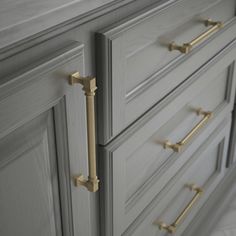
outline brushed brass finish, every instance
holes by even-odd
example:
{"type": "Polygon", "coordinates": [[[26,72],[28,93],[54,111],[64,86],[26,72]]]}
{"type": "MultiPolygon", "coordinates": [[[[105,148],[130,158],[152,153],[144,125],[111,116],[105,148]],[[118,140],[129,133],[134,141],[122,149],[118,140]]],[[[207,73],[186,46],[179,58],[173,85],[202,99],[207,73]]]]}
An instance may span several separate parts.
{"type": "Polygon", "coordinates": [[[79,83],[83,85],[83,89],[85,93],[86,98],[86,102],[87,124],[87,131],[88,153],[88,157],[89,175],[87,179],[82,175],[76,176],[75,179],[75,185],[78,186],[83,186],[87,188],[90,192],[94,192],[98,191],[99,187],[99,180],[97,176],[96,161],[96,153],[95,130],[95,119],[94,100],[95,92],[97,88],[96,85],[96,78],[92,77],[81,77],[79,73],[80,72],[77,72],[69,76],[69,83],[72,85],[76,84],[74,83],[79,83]]]}
{"type": "Polygon", "coordinates": [[[173,144],[168,140],[164,142],[163,146],[165,149],[170,148],[174,150],[172,151],[179,152],[180,152],[182,148],[194,135],[199,129],[203,127],[203,126],[213,115],[213,113],[208,111],[203,111],[202,108],[201,108],[196,111],[197,115],[203,115],[203,119],[185,136],[182,140],[174,144],[173,144]]]}
{"type": "Polygon", "coordinates": [[[194,184],[190,184],[186,186],[190,189],[190,190],[195,192],[195,194],[192,199],[182,211],[179,215],[175,220],[174,222],[169,225],[163,222],[158,220],[153,223],[157,225],[158,225],[159,229],[161,230],[165,230],[169,233],[172,234],[176,232],[177,228],[177,227],[186,217],[188,213],[196,202],[199,199],[203,192],[203,189],[199,187],[194,184]]]}
{"type": "Polygon", "coordinates": [[[208,37],[209,37],[210,34],[217,31],[223,27],[223,23],[219,21],[213,21],[210,19],[208,19],[204,21],[205,26],[212,26],[212,27],[195,38],[189,42],[188,43],[184,43],[181,45],[179,45],[174,42],[170,43],[169,45],[169,49],[170,51],[177,50],[181,52],[182,53],[186,54],[190,52],[194,46],[208,37]]]}

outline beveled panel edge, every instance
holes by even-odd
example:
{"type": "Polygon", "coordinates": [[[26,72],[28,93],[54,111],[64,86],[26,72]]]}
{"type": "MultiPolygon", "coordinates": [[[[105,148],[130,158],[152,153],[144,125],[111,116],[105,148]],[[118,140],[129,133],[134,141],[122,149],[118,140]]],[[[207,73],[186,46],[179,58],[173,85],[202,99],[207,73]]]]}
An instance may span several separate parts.
{"type": "Polygon", "coordinates": [[[102,121],[102,124],[98,125],[98,139],[99,143],[104,144],[108,142],[110,137],[113,135],[112,130],[112,81],[108,78],[111,78],[112,72],[111,62],[112,62],[112,49],[111,41],[107,40],[104,36],[100,34],[95,34],[96,40],[100,46],[96,48],[96,58],[97,64],[96,62],[97,82],[98,88],[97,95],[98,103],[97,112],[99,121],[102,121]],[[103,124],[110,124],[106,125],[103,124]]]}
{"type": "Polygon", "coordinates": [[[53,107],[53,113],[55,130],[55,134],[56,138],[55,141],[57,148],[57,158],[58,172],[60,197],[62,214],[61,219],[63,223],[63,235],[74,236],[73,221],[72,205],[71,188],[71,176],[69,162],[69,149],[67,140],[68,136],[67,124],[66,111],[65,96],[53,107]]]}
{"type": "Polygon", "coordinates": [[[114,235],[113,234],[114,226],[113,219],[113,203],[114,205],[113,198],[113,164],[112,153],[107,152],[102,146],[98,150],[99,155],[98,162],[98,175],[101,181],[100,186],[99,196],[100,202],[100,207],[101,231],[101,235],[108,236],[114,235]]]}

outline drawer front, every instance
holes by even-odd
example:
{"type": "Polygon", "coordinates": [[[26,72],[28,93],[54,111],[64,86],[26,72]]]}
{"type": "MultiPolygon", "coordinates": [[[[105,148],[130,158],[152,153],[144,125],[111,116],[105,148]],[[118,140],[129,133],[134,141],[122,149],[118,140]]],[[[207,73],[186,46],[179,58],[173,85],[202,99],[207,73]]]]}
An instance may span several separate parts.
{"type": "Polygon", "coordinates": [[[99,95],[99,118],[101,123],[99,133],[99,140],[100,144],[105,144],[129,125],[186,79],[190,74],[220,50],[235,37],[235,0],[222,1],[204,0],[199,1],[187,0],[182,0],[171,4],[167,4],[161,7],[154,8],[128,20],[123,23],[104,30],[97,34],[97,43],[98,53],[97,68],[99,84],[103,89],[99,95]],[[218,32],[210,35],[205,42],[202,42],[192,50],[189,54],[185,55],[176,50],[169,51],[168,46],[170,42],[174,41],[179,44],[188,42],[195,38],[207,29],[201,21],[201,19],[211,18],[215,20],[224,22],[225,27],[218,32]]]}
{"type": "MultiPolygon", "coordinates": [[[[105,147],[101,156],[103,161],[104,183],[103,189],[106,201],[104,206],[104,210],[109,212],[109,218],[112,216],[114,227],[105,235],[120,235],[127,226],[132,222],[178,170],[188,159],[192,152],[196,150],[206,135],[216,128],[217,123],[227,114],[231,112],[233,107],[235,90],[235,83],[236,77],[234,71],[234,64],[236,49],[234,45],[225,51],[226,55],[219,55],[202,68],[197,72],[171,95],[153,110],[157,113],[150,119],[150,114],[136,127],[137,131],[127,131],[121,137],[105,147]],[[178,143],[186,137],[191,131],[195,134],[188,139],[181,149],[179,153],[169,148],[164,149],[164,144],[167,139],[174,143],[178,143]],[[205,121],[203,126],[196,126],[203,120],[204,116],[197,116],[195,110],[200,107],[208,111],[212,111],[214,117],[205,121]]],[[[105,224],[110,226],[111,222],[107,217],[105,224]]]]}
{"type": "Polygon", "coordinates": [[[190,222],[194,216],[207,199],[224,175],[227,153],[230,129],[231,122],[231,118],[226,118],[198,149],[193,155],[189,157],[189,161],[179,170],[177,174],[136,220],[126,232],[121,235],[126,236],[127,235],[138,236],[146,235],[151,236],[161,236],[168,235],[167,230],[163,228],[159,228],[160,225],[170,225],[177,221],[176,227],[171,228],[175,231],[174,235],[180,235],[190,222]],[[199,187],[203,190],[203,193],[196,196],[197,192],[192,190],[189,187],[193,184],[199,187]],[[190,202],[194,204],[182,215],[184,209],[189,206],[190,202]]]}

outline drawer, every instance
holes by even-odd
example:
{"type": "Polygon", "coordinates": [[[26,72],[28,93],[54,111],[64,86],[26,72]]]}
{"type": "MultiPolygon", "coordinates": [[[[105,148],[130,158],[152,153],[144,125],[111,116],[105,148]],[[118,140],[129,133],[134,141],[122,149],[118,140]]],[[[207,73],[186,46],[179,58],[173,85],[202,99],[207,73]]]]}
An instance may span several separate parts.
{"type": "Polygon", "coordinates": [[[160,6],[154,7],[128,19],[123,22],[100,31],[97,35],[96,39],[97,45],[97,70],[98,84],[101,89],[98,93],[98,102],[99,106],[98,113],[99,123],[104,124],[99,126],[99,144],[105,144],[108,142],[158,102],[161,100],[203,64],[234,39],[236,30],[235,19],[235,0],[221,0],[217,1],[211,0],[203,0],[199,1],[189,0],[183,0],[181,1],[169,1],[165,4],[160,6]],[[224,22],[224,27],[217,32],[214,32],[208,37],[193,48],[190,53],[185,55],[177,50],[169,51],[169,44],[173,41],[179,44],[188,42],[210,28],[203,25],[203,20],[211,17],[214,20],[224,22]]]}
{"type": "Polygon", "coordinates": [[[152,236],[160,236],[169,235],[165,229],[160,229],[160,225],[172,225],[178,218],[177,226],[171,229],[176,230],[174,235],[180,235],[187,226],[215,188],[222,178],[224,176],[228,145],[231,120],[230,118],[226,118],[198,149],[192,156],[189,156],[189,161],[179,170],[177,174],[154,200],[150,204],[135,221],[128,230],[123,233],[122,236],[141,236],[145,235],[152,236]],[[189,187],[193,184],[203,190],[202,194],[198,192],[198,189],[192,189],[189,187]],[[193,203],[191,207],[182,215],[183,210],[191,203],[193,203]]]}
{"type": "Polygon", "coordinates": [[[103,148],[100,154],[102,160],[103,192],[105,201],[104,210],[109,213],[105,223],[107,225],[113,224],[112,232],[103,235],[112,235],[117,236],[121,234],[143,210],[147,205],[165,185],[188,159],[192,152],[197,149],[204,138],[210,132],[215,129],[217,124],[224,116],[232,111],[234,101],[236,76],[234,72],[234,64],[236,49],[234,43],[215,58],[210,61],[194,74],[177,89],[151,111],[132,129],[128,130],[108,145],[103,148]],[[178,143],[185,138],[187,141],[180,149],[178,153],[177,150],[165,147],[165,141],[169,140],[173,143],[178,143]],[[212,112],[213,117],[209,119],[202,115],[198,116],[196,111],[199,107],[212,112]],[[189,136],[190,132],[195,134],[189,136]],[[203,121],[203,125],[198,125],[203,121]]]}

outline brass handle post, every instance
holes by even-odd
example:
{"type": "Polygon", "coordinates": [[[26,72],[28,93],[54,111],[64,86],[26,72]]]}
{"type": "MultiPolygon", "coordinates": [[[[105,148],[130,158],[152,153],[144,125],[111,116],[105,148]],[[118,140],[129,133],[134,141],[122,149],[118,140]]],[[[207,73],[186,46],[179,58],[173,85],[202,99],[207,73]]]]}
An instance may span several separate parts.
{"type": "Polygon", "coordinates": [[[181,52],[182,53],[186,54],[190,52],[194,46],[205,39],[211,34],[217,31],[223,27],[223,23],[219,21],[213,21],[210,19],[208,19],[204,21],[205,26],[212,26],[212,27],[195,38],[189,42],[188,43],[184,43],[181,45],[179,45],[174,42],[170,43],[169,45],[169,49],[170,51],[177,50],[181,52]]]}
{"type": "Polygon", "coordinates": [[[80,72],[77,72],[69,76],[69,84],[74,85],[75,83],[79,83],[83,85],[83,89],[85,93],[86,98],[86,102],[87,124],[87,131],[88,153],[88,157],[89,175],[87,179],[82,175],[76,176],[75,179],[75,185],[78,186],[83,186],[87,188],[90,192],[94,192],[98,191],[99,187],[99,180],[97,176],[96,163],[96,152],[95,129],[95,118],[94,99],[96,88],[97,90],[96,83],[96,78],[92,77],[81,77],[79,73],[80,72]]]}
{"type": "Polygon", "coordinates": [[[185,136],[182,140],[174,144],[173,144],[168,140],[164,142],[163,146],[165,149],[170,148],[174,151],[176,152],[180,152],[182,147],[186,144],[199,129],[212,117],[213,113],[208,111],[203,111],[201,108],[196,111],[197,113],[197,115],[203,115],[203,119],[185,136]]]}
{"type": "Polygon", "coordinates": [[[200,197],[202,195],[203,191],[203,189],[199,187],[198,187],[194,184],[189,184],[191,185],[187,185],[187,186],[190,190],[195,192],[195,194],[192,199],[182,211],[179,215],[175,220],[174,222],[169,225],[164,223],[164,222],[158,220],[153,223],[157,225],[158,225],[159,229],[162,230],[166,230],[167,232],[172,234],[176,232],[177,228],[177,227],[184,219],[187,215],[189,211],[200,197]]]}

